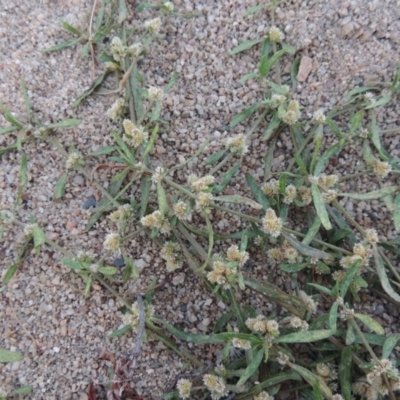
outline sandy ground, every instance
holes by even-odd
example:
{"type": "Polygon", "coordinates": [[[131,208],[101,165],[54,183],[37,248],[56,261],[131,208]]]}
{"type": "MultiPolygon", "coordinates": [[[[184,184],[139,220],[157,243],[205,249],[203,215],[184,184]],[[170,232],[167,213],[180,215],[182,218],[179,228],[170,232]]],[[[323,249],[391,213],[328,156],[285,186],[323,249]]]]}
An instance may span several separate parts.
{"type": "MultiPolygon", "coordinates": [[[[39,255],[30,255],[8,287],[0,292],[0,347],[22,351],[24,361],[0,366],[0,386],[7,390],[30,383],[35,389],[30,399],[85,399],[89,382],[107,376],[108,364],[98,360],[98,349],[107,349],[118,355],[131,348],[135,338],[131,334],[115,340],[106,336],[121,326],[120,304],[97,284],[88,300],[83,298],[84,283],[60,264],[60,255],[46,249],[39,255]]],[[[257,68],[257,50],[229,58],[226,52],[242,41],[263,35],[269,25],[270,17],[264,13],[244,18],[244,11],[257,2],[248,0],[200,1],[173,0],[177,11],[200,13],[197,18],[169,17],[164,21],[158,41],[141,66],[150,85],[164,86],[174,70],[179,73],[179,80],[166,99],[161,115],[171,123],[171,130],[162,136],[156,147],[156,156],[160,165],[172,165],[179,156],[190,156],[205,138],[213,138],[205,155],[220,148],[225,137],[231,135],[226,126],[234,115],[260,98],[262,89],[253,80],[241,85],[239,78],[257,68]]],[[[90,60],[80,56],[79,47],[51,54],[44,53],[43,49],[68,38],[57,21],[61,18],[79,27],[85,14],[91,11],[92,1],[14,1],[0,0],[0,101],[17,116],[24,120],[23,100],[19,86],[21,78],[25,81],[36,115],[44,123],[77,117],[83,121],[77,128],[60,131],[56,136],[65,147],[72,141],[83,154],[110,143],[110,125],[104,114],[116,97],[94,96],[77,109],[70,105],[91,83],[90,60]]],[[[300,100],[305,115],[310,115],[319,108],[331,109],[348,90],[363,83],[391,80],[400,55],[400,0],[344,1],[318,0],[287,1],[278,9],[276,24],[285,29],[287,42],[312,59],[312,70],[306,81],[297,87],[295,96],[300,100]]],[[[24,147],[29,167],[29,180],[24,205],[18,209],[16,217],[25,224],[32,214],[51,239],[74,252],[90,249],[100,256],[104,234],[111,230],[107,220],[88,234],[83,232],[88,215],[82,208],[84,201],[97,192],[80,174],[70,174],[66,198],[53,202],[53,186],[64,169],[65,159],[53,146],[36,140],[24,147]]],[[[188,270],[183,270],[157,292],[153,303],[157,313],[168,320],[193,331],[208,332],[226,306],[203,289],[188,270]]],[[[147,399],[158,399],[175,376],[184,370],[186,363],[154,339],[143,345],[135,373],[136,389],[147,399]]],[[[133,299],[155,278],[162,283],[167,275],[157,249],[151,243],[132,241],[131,252],[141,271],[141,278],[120,288],[122,293],[133,299]]],[[[21,154],[12,152],[4,155],[0,162],[0,206],[2,210],[11,210],[16,195],[21,154]]],[[[350,202],[344,205],[360,221],[371,224],[370,214],[374,214],[374,225],[383,237],[396,237],[381,205],[350,202]]],[[[22,241],[22,229],[8,228],[1,244],[0,270],[3,274],[14,260],[22,241]]],[[[379,300],[367,304],[373,316],[377,314],[389,332],[397,329],[399,312],[379,300]]],[[[262,162],[257,155],[265,153],[265,143],[255,138],[245,159],[243,171],[262,178],[262,162]]],[[[383,129],[400,124],[400,106],[392,105],[377,115],[383,129]]],[[[353,146],[335,168],[342,172],[353,172],[360,157],[360,149],[353,146]]],[[[274,160],[274,170],[285,168],[285,152],[292,150],[288,138],[283,135],[278,142],[281,151],[274,160]]],[[[399,156],[399,137],[392,136],[384,142],[391,154],[399,156]]],[[[212,347],[195,350],[202,359],[214,361],[212,347]]],[[[352,181],[350,189],[363,189],[369,180],[352,181]]],[[[111,176],[103,171],[95,177],[106,186],[111,176]]],[[[204,168],[200,158],[189,165],[189,169],[204,168]]],[[[1,147],[11,141],[7,135],[0,138],[1,147]]],[[[225,229],[230,222],[221,220],[218,226],[225,229]]],[[[184,179],[191,171],[185,171],[175,178],[184,179]]],[[[236,187],[239,192],[244,181],[238,179],[236,187]]],[[[246,126],[238,126],[233,133],[242,132],[246,126]]],[[[1,115],[0,127],[8,125],[1,115]]],[[[268,273],[259,266],[261,276],[268,273]]],[[[95,166],[93,159],[87,166],[95,166]]]]}

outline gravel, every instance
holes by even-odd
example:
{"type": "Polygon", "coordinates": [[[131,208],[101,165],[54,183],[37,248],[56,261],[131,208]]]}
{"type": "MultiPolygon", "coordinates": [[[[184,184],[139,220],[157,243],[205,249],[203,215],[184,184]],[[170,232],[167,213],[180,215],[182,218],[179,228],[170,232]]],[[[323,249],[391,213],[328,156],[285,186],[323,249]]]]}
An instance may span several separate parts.
{"type": "MultiPolygon", "coordinates": [[[[120,355],[132,348],[136,336],[129,334],[117,339],[109,339],[108,334],[122,326],[121,304],[95,283],[89,298],[83,298],[84,282],[60,263],[60,255],[47,248],[39,254],[31,254],[6,289],[0,293],[0,347],[21,351],[25,356],[21,362],[0,366],[1,386],[7,390],[19,385],[32,384],[35,390],[30,399],[86,399],[89,382],[108,375],[108,366],[98,358],[100,348],[120,355]]],[[[234,115],[260,98],[262,90],[256,82],[239,83],[240,77],[257,69],[258,52],[254,50],[232,57],[226,53],[240,42],[263,35],[271,18],[263,12],[247,18],[243,12],[256,1],[173,0],[178,12],[198,12],[198,18],[168,17],[162,28],[159,41],[143,61],[142,69],[150,85],[164,86],[174,71],[179,72],[179,81],[165,99],[162,116],[171,122],[170,130],[163,134],[155,147],[159,164],[169,167],[194,153],[205,138],[212,138],[205,156],[219,149],[231,132],[227,125],[234,115]]],[[[49,0],[27,2],[2,0],[0,4],[0,84],[1,102],[17,116],[24,119],[23,99],[19,88],[21,78],[26,82],[30,98],[41,121],[47,123],[67,118],[77,118],[83,121],[78,127],[58,132],[57,137],[66,148],[72,141],[83,155],[111,142],[110,133],[111,126],[103,116],[116,98],[112,96],[95,96],[76,109],[70,105],[91,83],[90,60],[81,56],[78,47],[46,55],[42,49],[67,39],[68,35],[60,28],[59,18],[78,26],[92,6],[92,1],[72,0],[68,2],[49,0]]],[[[400,4],[399,0],[369,1],[290,0],[277,9],[276,25],[284,27],[287,41],[295,47],[310,69],[297,87],[295,97],[300,101],[305,117],[320,108],[331,109],[354,85],[391,81],[400,52],[400,4]]],[[[28,224],[31,214],[51,239],[74,252],[85,249],[101,256],[104,236],[111,228],[107,220],[88,233],[83,232],[91,210],[82,209],[89,196],[99,200],[98,190],[80,174],[70,175],[65,196],[61,201],[53,201],[53,186],[63,172],[65,159],[52,145],[35,140],[24,146],[29,168],[29,178],[24,205],[18,208],[16,219],[28,224]]],[[[131,242],[131,257],[135,259],[141,276],[120,289],[132,301],[155,280],[160,284],[153,303],[158,315],[193,332],[210,332],[215,322],[228,306],[210,295],[188,269],[178,272],[168,281],[158,248],[143,238],[131,242]]],[[[143,346],[134,375],[135,389],[147,399],[159,399],[167,386],[183,369],[185,362],[151,337],[143,346]]],[[[396,238],[386,206],[380,202],[356,202],[345,200],[344,207],[365,227],[374,226],[382,237],[396,238]]],[[[2,211],[12,210],[19,182],[20,152],[4,154],[0,162],[0,203],[2,211]]],[[[387,331],[400,332],[398,311],[384,300],[366,298],[363,309],[379,316],[387,331]]],[[[4,274],[15,258],[23,240],[22,230],[13,227],[7,229],[1,245],[0,271],[4,274]]],[[[262,179],[263,173],[261,156],[266,150],[266,144],[255,137],[245,158],[242,170],[262,179]]],[[[361,155],[358,145],[350,145],[333,168],[343,174],[355,172],[361,155]]],[[[394,104],[378,112],[377,119],[382,128],[394,128],[400,124],[400,105],[394,104]]],[[[284,168],[290,148],[289,137],[282,134],[277,143],[279,150],[273,162],[273,170],[284,168]]],[[[372,189],[374,183],[366,177],[347,181],[342,190],[348,191],[372,189]]],[[[238,219],[224,220],[217,212],[212,219],[222,231],[234,231],[240,227],[238,219]]],[[[182,343],[204,361],[215,361],[212,345],[204,348],[182,343]]],[[[176,172],[174,179],[184,180],[193,169],[206,171],[202,157],[190,163],[188,170],[176,172]]],[[[399,137],[389,135],[384,142],[391,154],[400,157],[399,137]]],[[[112,175],[108,170],[94,173],[94,178],[107,186],[112,175]]],[[[273,307],[244,293],[257,309],[272,311],[273,307]]],[[[266,278],[270,271],[257,262],[254,274],[261,279],[266,278]]],[[[240,193],[245,192],[243,179],[237,179],[233,188],[240,193]]],[[[0,147],[10,142],[9,134],[0,137],[0,147]]],[[[244,125],[234,128],[235,133],[245,132],[244,125]]],[[[0,115],[0,127],[8,125],[0,115]]],[[[88,161],[87,168],[94,167],[93,161],[88,161]]],[[[334,139],[328,137],[325,146],[334,139]]]]}

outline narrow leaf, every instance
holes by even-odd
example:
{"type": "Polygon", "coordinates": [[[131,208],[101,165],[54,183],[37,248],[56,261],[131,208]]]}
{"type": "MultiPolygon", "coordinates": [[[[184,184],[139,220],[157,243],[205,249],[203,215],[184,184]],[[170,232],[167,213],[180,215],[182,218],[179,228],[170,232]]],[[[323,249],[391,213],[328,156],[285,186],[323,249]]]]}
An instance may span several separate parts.
{"type": "Polygon", "coordinates": [[[0,348],[0,363],[9,363],[18,362],[22,360],[23,359],[23,355],[21,353],[7,350],[5,349],[0,348]]]}
{"type": "Polygon", "coordinates": [[[232,49],[232,50],[228,52],[229,55],[233,55],[242,52],[251,48],[255,45],[262,42],[265,39],[261,38],[262,39],[258,38],[259,39],[246,40],[248,41],[243,42],[237,46],[232,49]]]}
{"type": "Polygon", "coordinates": [[[131,325],[127,325],[122,328],[118,330],[113,332],[110,334],[109,335],[110,338],[113,338],[121,336],[132,329],[132,327],[131,325]]]}
{"type": "Polygon", "coordinates": [[[239,124],[250,117],[252,114],[258,110],[261,104],[262,103],[256,103],[238,114],[232,119],[230,123],[230,127],[232,128],[239,124]]]}
{"type": "Polygon", "coordinates": [[[385,341],[383,345],[382,354],[382,358],[384,359],[388,359],[392,352],[395,347],[400,340],[400,333],[395,333],[397,334],[391,334],[385,341]]]}
{"type": "Polygon", "coordinates": [[[106,155],[111,153],[115,151],[116,150],[116,146],[105,146],[99,148],[93,152],[87,155],[88,156],[95,156],[106,155]]]}
{"type": "Polygon", "coordinates": [[[92,94],[95,90],[99,88],[105,79],[109,72],[108,73],[107,71],[102,74],[96,78],[88,90],[87,90],[72,103],[73,108],[74,107],[78,106],[81,102],[92,94]]]}
{"type": "Polygon", "coordinates": [[[388,295],[394,299],[395,301],[400,302],[400,296],[393,288],[390,283],[386,273],[384,263],[379,253],[378,249],[376,245],[374,245],[373,250],[375,261],[376,270],[381,283],[382,287],[388,295]]]}
{"type": "Polygon", "coordinates": [[[384,335],[385,331],[381,325],[375,320],[367,315],[356,313],[355,312],[354,317],[360,320],[365,325],[370,329],[371,329],[380,335],[384,335]]]}
{"type": "Polygon", "coordinates": [[[389,187],[385,187],[381,189],[373,191],[366,193],[343,193],[339,194],[339,196],[352,198],[358,200],[374,200],[379,199],[399,191],[400,190],[400,186],[391,186],[389,187]]]}
{"type": "Polygon", "coordinates": [[[328,213],[325,206],[325,202],[324,201],[317,185],[316,184],[312,184],[311,186],[311,190],[314,204],[316,211],[320,219],[322,224],[326,230],[328,230],[332,229],[332,226],[330,222],[328,213]]]}
{"type": "Polygon", "coordinates": [[[257,202],[257,203],[261,204],[264,210],[266,210],[271,207],[268,199],[261,189],[257,182],[256,181],[250,174],[245,174],[246,181],[253,195],[257,202]]]}
{"type": "Polygon", "coordinates": [[[219,161],[224,155],[226,152],[226,150],[222,150],[220,151],[215,153],[208,157],[205,162],[206,165],[212,165],[219,161]]]}
{"type": "Polygon", "coordinates": [[[229,195],[225,196],[219,196],[214,199],[214,201],[231,203],[238,204],[245,204],[257,210],[259,210],[263,208],[261,205],[253,200],[247,198],[239,195],[229,195]]]}
{"type": "Polygon", "coordinates": [[[274,340],[275,343],[309,343],[328,338],[335,334],[335,330],[330,329],[328,330],[324,330],[304,331],[292,333],[285,335],[279,337],[274,340]]]}
{"type": "Polygon", "coordinates": [[[331,255],[323,251],[316,249],[298,241],[290,235],[283,232],[282,234],[289,243],[297,250],[302,254],[313,258],[322,259],[331,259],[331,255]]]}
{"type": "Polygon", "coordinates": [[[345,400],[352,400],[351,391],[351,386],[352,378],[351,380],[352,370],[352,348],[349,346],[344,347],[341,353],[341,358],[339,366],[339,370],[338,372],[340,385],[341,389],[341,393],[345,400]]]}
{"type": "Polygon", "coordinates": [[[256,354],[249,365],[247,367],[242,374],[240,378],[236,384],[237,387],[239,387],[246,383],[248,379],[252,377],[253,375],[258,369],[263,359],[265,350],[262,347],[256,354]]]}
{"type": "Polygon", "coordinates": [[[54,129],[61,128],[68,128],[78,126],[81,122],[80,120],[76,119],[67,119],[60,121],[60,122],[48,125],[46,128],[54,129]]]}
{"type": "Polygon", "coordinates": [[[50,47],[44,50],[46,52],[52,52],[61,50],[67,48],[71,47],[79,43],[81,39],[79,38],[75,38],[50,47]]]}
{"type": "Polygon", "coordinates": [[[66,188],[66,184],[68,177],[67,173],[64,173],[57,181],[57,182],[54,189],[54,195],[55,199],[59,199],[63,197],[65,194],[66,188]]]}

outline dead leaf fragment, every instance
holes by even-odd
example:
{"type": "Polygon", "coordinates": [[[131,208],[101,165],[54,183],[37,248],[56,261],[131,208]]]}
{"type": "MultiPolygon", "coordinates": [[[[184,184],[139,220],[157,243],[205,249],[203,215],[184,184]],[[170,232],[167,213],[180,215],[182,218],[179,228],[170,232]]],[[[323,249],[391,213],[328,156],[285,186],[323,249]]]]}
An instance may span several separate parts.
{"type": "Polygon", "coordinates": [[[309,75],[312,69],[312,60],[311,58],[307,56],[303,56],[301,59],[297,76],[297,80],[300,82],[305,82],[309,75]]]}

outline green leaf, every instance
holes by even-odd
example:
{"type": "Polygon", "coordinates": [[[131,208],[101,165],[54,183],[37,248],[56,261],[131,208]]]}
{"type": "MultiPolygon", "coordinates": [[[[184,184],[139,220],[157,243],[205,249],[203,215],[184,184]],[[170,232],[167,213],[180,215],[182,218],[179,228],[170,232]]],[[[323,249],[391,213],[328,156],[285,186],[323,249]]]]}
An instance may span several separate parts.
{"type": "Polygon", "coordinates": [[[217,343],[221,343],[225,341],[221,336],[221,334],[213,335],[194,334],[190,333],[182,332],[177,329],[172,325],[164,321],[162,321],[165,327],[175,336],[182,340],[193,343],[212,344],[217,343]]]}
{"type": "Polygon", "coordinates": [[[61,260],[62,264],[63,264],[68,267],[75,270],[80,270],[84,267],[82,263],[78,261],[70,259],[63,259],[61,260]]]}
{"type": "Polygon", "coordinates": [[[109,73],[109,71],[107,71],[102,74],[96,78],[88,90],[87,90],[75,100],[72,104],[73,107],[77,107],[81,102],[92,94],[95,90],[99,88],[109,73]]]}
{"type": "Polygon", "coordinates": [[[314,287],[323,293],[328,294],[326,295],[332,296],[332,290],[329,289],[324,286],[318,284],[312,283],[308,283],[309,286],[313,286],[314,287]]]}
{"type": "Polygon", "coordinates": [[[258,78],[259,74],[257,71],[256,73],[252,73],[246,74],[240,78],[239,82],[243,84],[244,83],[248,80],[258,78]]]}
{"type": "Polygon", "coordinates": [[[158,182],[157,185],[157,193],[158,203],[158,207],[162,215],[165,215],[168,211],[168,205],[165,191],[160,182],[158,182]]]}
{"type": "Polygon", "coordinates": [[[367,164],[371,164],[373,163],[375,159],[372,153],[368,140],[365,139],[363,143],[363,157],[365,161],[367,164]]]}
{"type": "Polygon", "coordinates": [[[172,88],[176,82],[179,76],[177,72],[173,72],[171,76],[170,81],[168,83],[164,88],[164,93],[168,93],[172,88]]]}
{"type": "Polygon", "coordinates": [[[233,316],[233,312],[231,310],[230,312],[224,313],[216,322],[213,329],[213,333],[218,333],[222,331],[230,320],[231,320],[233,316]]]}
{"type": "Polygon", "coordinates": [[[340,129],[334,121],[328,118],[326,118],[326,123],[330,128],[335,135],[340,139],[344,139],[345,137],[345,136],[341,131],[340,129]]]}
{"type": "Polygon", "coordinates": [[[331,259],[331,255],[330,254],[320,250],[316,249],[298,241],[290,235],[283,232],[282,234],[289,243],[298,251],[302,254],[313,258],[330,260],[331,259]]]}
{"type": "Polygon", "coordinates": [[[371,329],[380,335],[384,335],[385,331],[381,325],[376,321],[372,318],[367,315],[356,313],[355,312],[354,317],[358,319],[370,329],[371,329]]]}
{"type": "Polygon", "coordinates": [[[304,331],[287,334],[274,339],[274,343],[308,343],[317,341],[328,338],[334,335],[336,330],[328,329],[330,330],[322,330],[304,331]]]}
{"type": "Polygon", "coordinates": [[[134,165],[135,161],[134,155],[132,153],[126,144],[118,133],[119,132],[113,131],[111,131],[111,134],[113,138],[125,155],[126,159],[132,164],[130,165],[134,165]]]}
{"type": "Polygon", "coordinates": [[[305,262],[303,263],[292,264],[288,263],[282,263],[280,266],[281,270],[288,273],[296,273],[306,268],[309,264],[308,262],[305,262]]]}
{"type": "Polygon", "coordinates": [[[382,354],[382,358],[384,359],[388,359],[397,343],[400,341],[400,333],[395,333],[397,334],[391,334],[385,341],[383,345],[382,354]]]}
{"type": "Polygon", "coordinates": [[[252,114],[258,110],[261,104],[262,103],[256,103],[251,106],[238,114],[232,119],[230,123],[230,127],[232,128],[239,124],[250,117],[252,114]]]}
{"type": "Polygon", "coordinates": [[[135,112],[137,121],[141,120],[144,114],[144,110],[142,98],[143,92],[140,87],[140,80],[141,78],[137,68],[137,66],[135,66],[131,74],[130,79],[130,86],[132,94],[135,112]]]}
{"type": "Polygon", "coordinates": [[[335,301],[332,305],[329,315],[329,326],[330,330],[336,331],[337,327],[338,308],[338,303],[336,302],[335,301]]]}
{"type": "Polygon", "coordinates": [[[6,134],[10,132],[12,132],[18,129],[17,127],[13,126],[10,126],[6,127],[2,129],[0,129],[0,135],[2,135],[6,134]]]}
{"type": "Polygon", "coordinates": [[[398,302],[400,302],[400,295],[396,292],[394,290],[390,283],[386,273],[384,263],[379,253],[378,249],[376,245],[374,245],[373,250],[375,261],[376,270],[381,283],[382,287],[387,294],[393,299],[398,302]]]}
{"type": "Polygon", "coordinates": [[[115,331],[110,334],[109,335],[110,338],[113,338],[121,336],[132,329],[132,326],[130,325],[125,325],[124,327],[120,329],[115,331]]]}
{"type": "Polygon", "coordinates": [[[149,154],[153,148],[158,133],[159,127],[160,126],[156,125],[153,130],[151,134],[150,139],[147,144],[145,150],[143,154],[143,157],[149,154]]]}
{"type": "Polygon", "coordinates": [[[108,267],[99,267],[98,270],[101,274],[109,276],[114,275],[117,273],[117,269],[116,268],[111,266],[106,266],[108,267]]]}
{"type": "Polygon", "coordinates": [[[265,141],[269,140],[272,135],[279,126],[281,122],[280,120],[277,112],[275,112],[272,117],[268,124],[268,126],[262,137],[262,140],[265,141]]]}
{"type": "Polygon", "coordinates": [[[263,359],[265,350],[262,347],[256,354],[249,365],[247,367],[242,374],[240,378],[236,384],[237,387],[239,387],[246,383],[248,379],[252,377],[253,375],[258,369],[263,359]]]}
{"type": "Polygon", "coordinates": [[[221,181],[221,184],[217,186],[214,186],[213,190],[213,194],[218,194],[222,192],[227,186],[230,182],[239,169],[241,164],[237,163],[233,166],[226,172],[221,181]]]}
{"type": "Polygon", "coordinates": [[[353,327],[351,323],[348,323],[347,329],[346,333],[345,344],[349,346],[350,345],[354,343],[356,338],[356,332],[355,332],[353,327]]]}
{"type": "Polygon", "coordinates": [[[301,58],[300,57],[296,57],[293,62],[291,67],[290,74],[292,82],[292,87],[293,89],[297,87],[298,82],[297,79],[297,75],[298,75],[301,58]]]}
{"type": "Polygon", "coordinates": [[[309,245],[319,231],[321,224],[320,218],[317,216],[316,216],[313,223],[309,229],[305,237],[303,238],[302,243],[305,245],[309,245]]]}
{"type": "Polygon", "coordinates": [[[54,189],[54,195],[55,199],[59,199],[63,197],[65,194],[66,189],[66,185],[68,177],[67,173],[64,173],[57,181],[57,182],[54,189]]]}
{"type": "Polygon", "coordinates": [[[256,181],[250,174],[245,174],[246,181],[254,197],[258,203],[262,205],[262,206],[265,211],[271,207],[268,199],[256,181]]]}
{"type": "Polygon", "coordinates": [[[33,387],[31,385],[27,385],[20,388],[12,390],[11,391],[7,393],[7,397],[11,396],[24,395],[30,394],[33,391],[33,387]]]}
{"type": "Polygon", "coordinates": [[[104,147],[99,147],[98,149],[91,153],[86,156],[97,156],[110,154],[116,150],[116,146],[102,146],[104,147]]]}
{"type": "Polygon", "coordinates": [[[124,21],[126,20],[128,14],[126,6],[125,0],[119,0],[118,5],[118,24],[120,24],[124,21]]]}
{"type": "Polygon", "coordinates": [[[208,157],[205,162],[206,165],[212,165],[219,161],[224,155],[226,152],[226,150],[222,150],[220,151],[215,153],[208,157]]]}
{"type": "MultiPolygon", "coordinates": [[[[287,52],[288,52],[289,48],[285,49],[282,49],[273,54],[266,62],[264,67],[263,65],[263,70],[262,70],[264,75],[261,76],[267,76],[272,68],[279,59],[280,58],[287,52]]],[[[260,69],[261,71],[261,67],[260,65],[260,69]]]]}
{"type": "Polygon", "coordinates": [[[347,269],[344,277],[340,284],[340,295],[343,299],[347,293],[347,291],[349,287],[353,281],[359,269],[361,262],[362,261],[358,260],[356,262],[352,264],[350,268],[347,269]]]}
{"type": "Polygon", "coordinates": [[[139,277],[139,272],[135,263],[132,259],[128,257],[124,257],[124,260],[126,265],[123,277],[124,282],[127,282],[132,276],[135,280],[136,279],[139,277]]]}
{"type": "Polygon", "coordinates": [[[52,52],[57,51],[71,47],[79,43],[81,39],[79,38],[75,38],[70,40],[69,40],[53,46],[49,47],[43,51],[47,52],[52,52]]]}
{"type": "Polygon", "coordinates": [[[46,238],[44,233],[42,229],[38,226],[36,226],[33,231],[33,235],[34,243],[35,248],[37,248],[44,244],[46,242],[46,238]]]}
{"type": "Polygon", "coordinates": [[[312,184],[311,186],[311,190],[314,204],[316,211],[320,219],[322,224],[326,230],[328,230],[332,229],[332,226],[330,222],[328,213],[325,206],[325,203],[317,185],[316,184],[312,184]]]}
{"type": "Polygon", "coordinates": [[[60,121],[60,122],[48,125],[46,128],[53,129],[64,128],[68,128],[78,126],[81,122],[80,120],[76,119],[67,119],[60,121]]]}
{"type": "Polygon", "coordinates": [[[238,326],[240,330],[245,331],[247,330],[247,326],[245,324],[244,319],[244,315],[242,310],[236,299],[235,295],[231,289],[228,289],[227,292],[228,297],[230,301],[232,308],[237,319],[238,326]]]}
{"type": "Polygon", "coordinates": [[[145,213],[148,204],[150,193],[150,191],[152,183],[151,178],[146,176],[141,181],[141,201],[140,216],[143,217],[145,213]]]}
{"type": "Polygon", "coordinates": [[[352,378],[351,380],[352,370],[352,348],[349,346],[344,347],[341,353],[341,358],[338,373],[342,396],[343,396],[344,400],[352,400],[351,391],[351,386],[352,378]]]}
{"type": "Polygon", "coordinates": [[[251,7],[246,10],[244,15],[247,16],[249,16],[257,12],[269,7],[269,4],[267,3],[263,4],[260,4],[256,6],[251,7]]]}
{"type": "Polygon", "coordinates": [[[339,142],[332,146],[327,149],[322,155],[317,162],[314,171],[314,175],[318,176],[322,173],[327,163],[330,159],[338,154],[342,149],[346,143],[346,139],[341,139],[339,142]]]}
{"type": "Polygon", "coordinates": [[[92,279],[93,281],[92,275],[91,275],[84,277],[86,282],[84,293],[84,295],[86,298],[89,294],[91,289],[92,283],[92,279]]]}
{"type": "Polygon", "coordinates": [[[233,55],[242,52],[251,48],[257,44],[262,42],[265,39],[263,38],[261,38],[249,40],[243,42],[237,46],[232,49],[232,50],[228,52],[229,55],[233,55]]]}
{"type": "Polygon", "coordinates": [[[388,93],[380,98],[380,99],[365,107],[364,108],[368,110],[368,109],[372,109],[386,104],[390,102],[391,100],[391,93],[388,93]]]}
{"type": "Polygon", "coordinates": [[[28,181],[28,175],[27,162],[27,158],[25,153],[23,153],[21,158],[20,171],[20,183],[21,187],[25,187],[27,185],[28,181]]]}
{"type": "Polygon", "coordinates": [[[64,29],[65,29],[71,33],[75,35],[80,36],[81,34],[81,32],[76,28],[72,26],[65,21],[64,20],[60,20],[60,22],[64,29]]]}
{"type": "Polygon", "coordinates": [[[23,355],[21,353],[7,350],[5,349],[0,348],[0,363],[9,363],[18,362],[22,360],[23,359],[23,355]]]}
{"type": "Polygon", "coordinates": [[[394,224],[396,231],[400,231],[400,194],[398,194],[394,200],[393,205],[394,203],[394,207],[393,216],[394,224]]]}
{"type": "Polygon", "coordinates": [[[315,375],[307,369],[298,365],[288,362],[289,366],[296,372],[303,377],[303,379],[309,383],[313,388],[317,385],[318,385],[321,392],[325,399],[330,400],[332,399],[332,393],[331,391],[324,381],[319,376],[315,375]]]}
{"type": "Polygon", "coordinates": [[[349,131],[349,136],[352,136],[355,132],[361,125],[362,120],[364,116],[365,112],[364,110],[360,110],[352,116],[351,121],[351,125],[349,131]]]}
{"type": "Polygon", "coordinates": [[[214,201],[221,202],[246,205],[251,207],[254,209],[259,210],[263,208],[261,205],[253,200],[247,198],[239,195],[228,195],[226,196],[219,196],[215,198],[214,197],[214,201]]]}
{"type": "Polygon", "coordinates": [[[28,121],[31,121],[32,115],[32,104],[28,94],[26,88],[25,82],[22,80],[20,82],[21,86],[22,94],[23,92],[24,102],[25,107],[28,117],[28,121]]]}
{"type": "Polygon", "coordinates": [[[4,117],[7,121],[15,126],[20,129],[24,127],[24,124],[19,120],[2,104],[0,104],[1,107],[4,115],[4,117]]]}
{"type": "Polygon", "coordinates": [[[400,186],[391,186],[389,187],[385,187],[378,190],[373,191],[366,193],[340,193],[339,195],[343,197],[347,197],[358,200],[374,200],[379,199],[392,194],[400,190],[400,186]]]}

